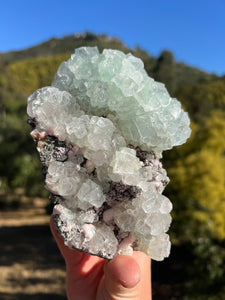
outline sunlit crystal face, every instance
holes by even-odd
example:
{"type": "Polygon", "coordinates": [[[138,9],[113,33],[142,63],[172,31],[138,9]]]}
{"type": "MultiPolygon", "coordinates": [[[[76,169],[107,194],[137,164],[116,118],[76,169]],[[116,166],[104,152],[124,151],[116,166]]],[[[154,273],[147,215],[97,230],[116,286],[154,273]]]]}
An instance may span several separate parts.
{"type": "Polygon", "coordinates": [[[164,85],[149,78],[143,67],[143,62],[130,54],[125,54],[117,50],[104,50],[101,55],[96,47],[83,47],[76,50],[68,61],[62,63],[57,72],[51,87],[46,87],[38,90],[29,97],[27,110],[36,127],[32,134],[36,142],[45,174],[45,186],[52,193],[57,204],[54,209],[55,223],[67,246],[96,255],[111,259],[117,254],[131,254],[132,248],[143,251],[152,258],[160,260],[169,255],[170,247],[169,237],[166,233],[171,221],[170,212],[173,206],[167,197],[160,195],[169,180],[159,160],[162,151],[184,143],[190,134],[189,121],[188,117],[177,100],[170,97],[164,85]]]}

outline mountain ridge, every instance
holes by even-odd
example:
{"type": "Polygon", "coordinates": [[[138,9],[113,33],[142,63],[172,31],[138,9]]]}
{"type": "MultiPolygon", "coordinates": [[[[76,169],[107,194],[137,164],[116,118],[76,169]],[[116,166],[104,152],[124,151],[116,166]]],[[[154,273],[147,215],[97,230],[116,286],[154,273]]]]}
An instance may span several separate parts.
{"type": "Polygon", "coordinates": [[[221,78],[215,74],[206,72],[181,62],[176,62],[173,53],[167,50],[162,51],[162,52],[158,58],[150,55],[149,53],[139,47],[132,49],[128,48],[121,40],[116,37],[110,37],[105,34],[97,35],[90,32],[83,33],[77,33],[73,35],[67,35],[61,38],[54,37],[37,45],[18,51],[11,51],[4,53],[0,53],[0,68],[4,68],[11,64],[21,61],[33,58],[33,59],[37,59],[41,57],[52,57],[61,54],[69,54],[74,52],[74,49],[83,46],[97,46],[100,52],[105,48],[117,49],[126,53],[130,52],[143,60],[147,73],[158,81],[164,82],[171,93],[171,94],[180,88],[185,85],[194,84],[217,80],[221,78]]]}

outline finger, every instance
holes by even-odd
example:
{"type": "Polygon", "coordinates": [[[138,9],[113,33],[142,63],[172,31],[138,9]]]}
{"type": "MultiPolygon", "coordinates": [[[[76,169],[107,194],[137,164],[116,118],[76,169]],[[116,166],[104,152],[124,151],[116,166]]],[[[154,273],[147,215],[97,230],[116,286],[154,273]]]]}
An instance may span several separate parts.
{"type": "Polygon", "coordinates": [[[136,299],[147,300],[151,299],[150,278],[150,259],[144,254],[140,252],[134,252],[133,256],[129,256],[119,255],[105,266],[105,279],[102,284],[101,291],[99,294],[99,299],[136,299]],[[100,293],[102,294],[100,297],[100,293]]]}

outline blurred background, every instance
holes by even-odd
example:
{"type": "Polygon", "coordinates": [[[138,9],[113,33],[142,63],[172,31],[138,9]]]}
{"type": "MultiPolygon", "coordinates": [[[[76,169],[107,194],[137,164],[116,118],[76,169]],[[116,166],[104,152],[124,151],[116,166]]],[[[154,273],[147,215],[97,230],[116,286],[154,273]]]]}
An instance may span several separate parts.
{"type": "Polygon", "coordinates": [[[191,118],[192,135],[186,144],[164,152],[163,163],[171,180],[164,193],[173,203],[173,222],[169,232],[172,242],[171,256],[163,262],[153,262],[153,299],[225,299],[225,93],[225,4],[224,0],[204,1],[185,0],[131,1],[68,1],[21,1],[2,2],[1,7],[0,30],[0,275],[0,299],[65,299],[65,271],[63,261],[51,236],[48,224],[51,207],[47,192],[44,187],[38,155],[29,133],[31,128],[26,124],[26,103],[28,95],[38,88],[51,84],[55,72],[62,61],[68,59],[75,48],[82,46],[98,46],[100,51],[105,48],[118,49],[126,53],[130,52],[144,61],[146,72],[156,80],[164,83],[172,96],[178,98],[191,118]]]}

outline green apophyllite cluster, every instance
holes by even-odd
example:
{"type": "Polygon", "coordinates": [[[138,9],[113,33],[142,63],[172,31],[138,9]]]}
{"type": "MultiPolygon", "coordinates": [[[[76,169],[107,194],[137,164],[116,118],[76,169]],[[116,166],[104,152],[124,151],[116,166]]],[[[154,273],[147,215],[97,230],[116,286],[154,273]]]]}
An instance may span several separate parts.
{"type": "Polygon", "coordinates": [[[62,90],[66,90],[74,96],[83,110],[88,114],[100,116],[108,116],[120,130],[127,142],[140,146],[144,149],[155,149],[160,151],[172,148],[173,146],[183,144],[190,135],[189,120],[187,113],[182,110],[180,102],[173,98],[171,98],[163,84],[155,81],[147,75],[142,61],[130,54],[126,55],[120,51],[107,49],[100,54],[96,46],[92,48],[78,48],[67,62],[62,63],[56,74],[52,85],[62,90]]]}
{"type": "Polygon", "coordinates": [[[132,55],[109,49],[100,54],[96,47],[83,47],[76,50],[69,60],[60,65],[51,87],[45,87],[33,93],[28,99],[28,114],[31,122],[35,127],[31,134],[37,143],[45,176],[46,188],[50,190],[56,203],[54,212],[56,225],[66,244],[70,247],[107,258],[111,258],[117,254],[130,254],[134,248],[143,251],[156,260],[161,260],[169,254],[170,248],[169,238],[166,233],[171,221],[170,213],[172,206],[169,200],[161,194],[169,179],[159,160],[162,151],[184,143],[190,134],[188,115],[182,109],[179,101],[170,97],[164,85],[155,81],[147,75],[142,61],[132,55]]]}

